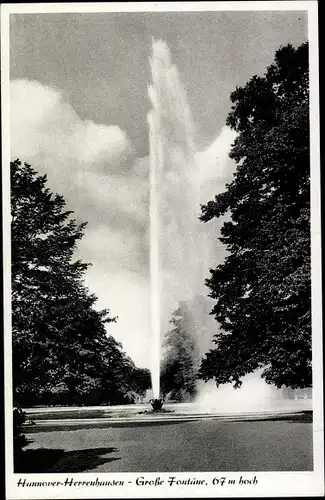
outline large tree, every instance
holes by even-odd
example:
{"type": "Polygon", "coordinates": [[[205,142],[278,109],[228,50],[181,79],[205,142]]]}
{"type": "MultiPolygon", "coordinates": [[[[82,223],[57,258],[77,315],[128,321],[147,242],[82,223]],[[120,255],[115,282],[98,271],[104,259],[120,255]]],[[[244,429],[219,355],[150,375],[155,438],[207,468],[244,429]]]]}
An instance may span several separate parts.
{"type": "Polygon", "coordinates": [[[134,366],[115,339],[106,333],[105,324],[114,320],[107,310],[97,311],[94,306],[97,299],[84,285],[83,276],[89,264],[73,259],[77,243],[82,237],[86,223],[77,225],[70,211],[65,210],[65,202],[62,196],[52,193],[47,186],[47,178],[36,173],[30,165],[17,160],[11,163],[11,218],[12,301],[13,382],[15,402],[23,404],[54,402],[79,403],[120,402],[131,387],[126,385],[125,372],[130,373],[130,365],[134,366]]]}
{"type": "Polygon", "coordinates": [[[309,387],[312,382],[311,359],[311,287],[310,264],[310,198],[308,45],[304,44],[296,49],[290,45],[280,48],[275,55],[275,60],[263,77],[254,76],[244,87],[237,88],[231,95],[232,108],[226,123],[238,133],[230,153],[237,165],[233,180],[226,186],[226,190],[202,207],[201,220],[206,222],[227,214],[229,219],[222,226],[220,239],[226,246],[228,253],[224,262],[212,270],[207,283],[216,302],[212,312],[222,329],[215,337],[216,348],[207,353],[199,371],[203,380],[214,378],[217,384],[231,382],[238,386],[245,374],[264,366],[263,376],[267,382],[280,387],[284,385],[296,388],[309,387]]]}
{"type": "Polygon", "coordinates": [[[170,399],[181,401],[190,400],[196,395],[196,381],[199,365],[199,359],[197,347],[195,325],[194,319],[191,310],[186,302],[180,302],[178,308],[174,311],[170,322],[172,327],[166,334],[164,340],[164,357],[161,372],[161,383],[162,393],[165,395],[169,394],[170,399]]]}

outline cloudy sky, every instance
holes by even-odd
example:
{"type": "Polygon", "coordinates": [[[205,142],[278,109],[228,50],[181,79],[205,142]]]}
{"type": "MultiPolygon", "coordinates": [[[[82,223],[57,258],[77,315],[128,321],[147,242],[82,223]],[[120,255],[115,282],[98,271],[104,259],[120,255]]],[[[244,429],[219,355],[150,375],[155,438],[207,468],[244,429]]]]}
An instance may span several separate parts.
{"type": "MultiPolygon", "coordinates": [[[[110,333],[123,343],[125,349],[139,366],[149,366],[150,350],[148,235],[148,156],[149,148],[147,118],[149,107],[147,88],[150,81],[149,57],[151,50],[151,37],[166,40],[186,90],[196,130],[197,157],[208,185],[213,178],[213,191],[222,190],[225,183],[231,179],[234,166],[227,156],[234,135],[224,125],[230,106],[229,95],[238,85],[242,85],[255,74],[263,74],[279,46],[290,43],[296,46],[307,40],[306,16],[300,12],[189,12],[181,13],[11,14],[10,52],[11,58],[11,157],[27,161],[40,173],[47,173],[51,189],[64,195],[69,209],[74,210],[78,221],[88,221],[86,234],[79,246],[78,256],[93,264],[86,276],[87,285],[99,298],[98,307],[108,307],[120,320],[108,328],[110,333]]],[[[225,255],[220,248],[220,260],[225,255]]]]}

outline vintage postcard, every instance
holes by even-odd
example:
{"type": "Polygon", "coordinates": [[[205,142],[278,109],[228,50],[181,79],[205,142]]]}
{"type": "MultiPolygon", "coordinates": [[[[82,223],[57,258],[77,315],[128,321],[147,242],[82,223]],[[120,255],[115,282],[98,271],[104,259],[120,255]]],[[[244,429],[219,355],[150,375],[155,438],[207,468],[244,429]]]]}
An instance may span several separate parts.
{"type": "Polygon", "coordinates": [[[4,272],[6,431],[6,499],[181,498],[317,496],[324,494],[323,388],[318,57],[318,17],[316,1],[240,2],[21,3],[1,5],[4,272]]]}

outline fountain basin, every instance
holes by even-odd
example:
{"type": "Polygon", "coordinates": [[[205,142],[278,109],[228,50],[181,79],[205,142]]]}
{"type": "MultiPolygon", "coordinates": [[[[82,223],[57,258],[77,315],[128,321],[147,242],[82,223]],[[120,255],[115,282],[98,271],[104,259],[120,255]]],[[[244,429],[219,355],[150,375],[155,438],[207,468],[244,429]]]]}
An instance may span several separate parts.
{"type": "Polygon", "coordinates": [[[160,412],[164,403],[164,399],[155,398],[157,399],[152,399],[149,401],[151,405],[154,412],[160,412]]]}

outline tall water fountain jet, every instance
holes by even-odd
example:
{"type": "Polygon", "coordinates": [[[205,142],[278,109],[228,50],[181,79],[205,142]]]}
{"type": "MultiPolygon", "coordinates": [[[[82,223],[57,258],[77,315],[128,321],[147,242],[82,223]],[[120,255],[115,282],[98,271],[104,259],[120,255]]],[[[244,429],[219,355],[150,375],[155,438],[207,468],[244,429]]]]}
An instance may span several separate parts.
{"type": "Polygon", "coordinates": [[[166,321],[178,300],[191,297],[195,288],[196,268],[193,264],[195,257],[194,235],[189,229],[197,218],[196,192],[192,188],[191,176],[195,164],[194,155],[193,126],[185,90],[181,84],[176,66],[172,64],[168,47],[163,41],[152,41],[152,55],[150,59],[152,82],[148,90],[152,110],[148,115],[150,146],[150,262],[151,284],[151,318],[152,338],[151,369],[153,396],[159,398],[160,386],[161,331],[166,329],[166,321]]]}
{"type": "Polygon", "coordinates": [[[158,132],[158,108],[156,105],[155,94],[153,88],[149,86],[149,95],[151,98],[153,110],[148,116],[149,127],[150,161],[150,266],[151,288],[151,317],[152,339],[151,364],[151,374],[153,395],[155,399],[159,398],[160,392],[160,363],[161,313],[160,304],[161,296],[160,277],[159,232],[158,193],[158,178],[161,171],[163,160],[161,142],[158,132]]]}

